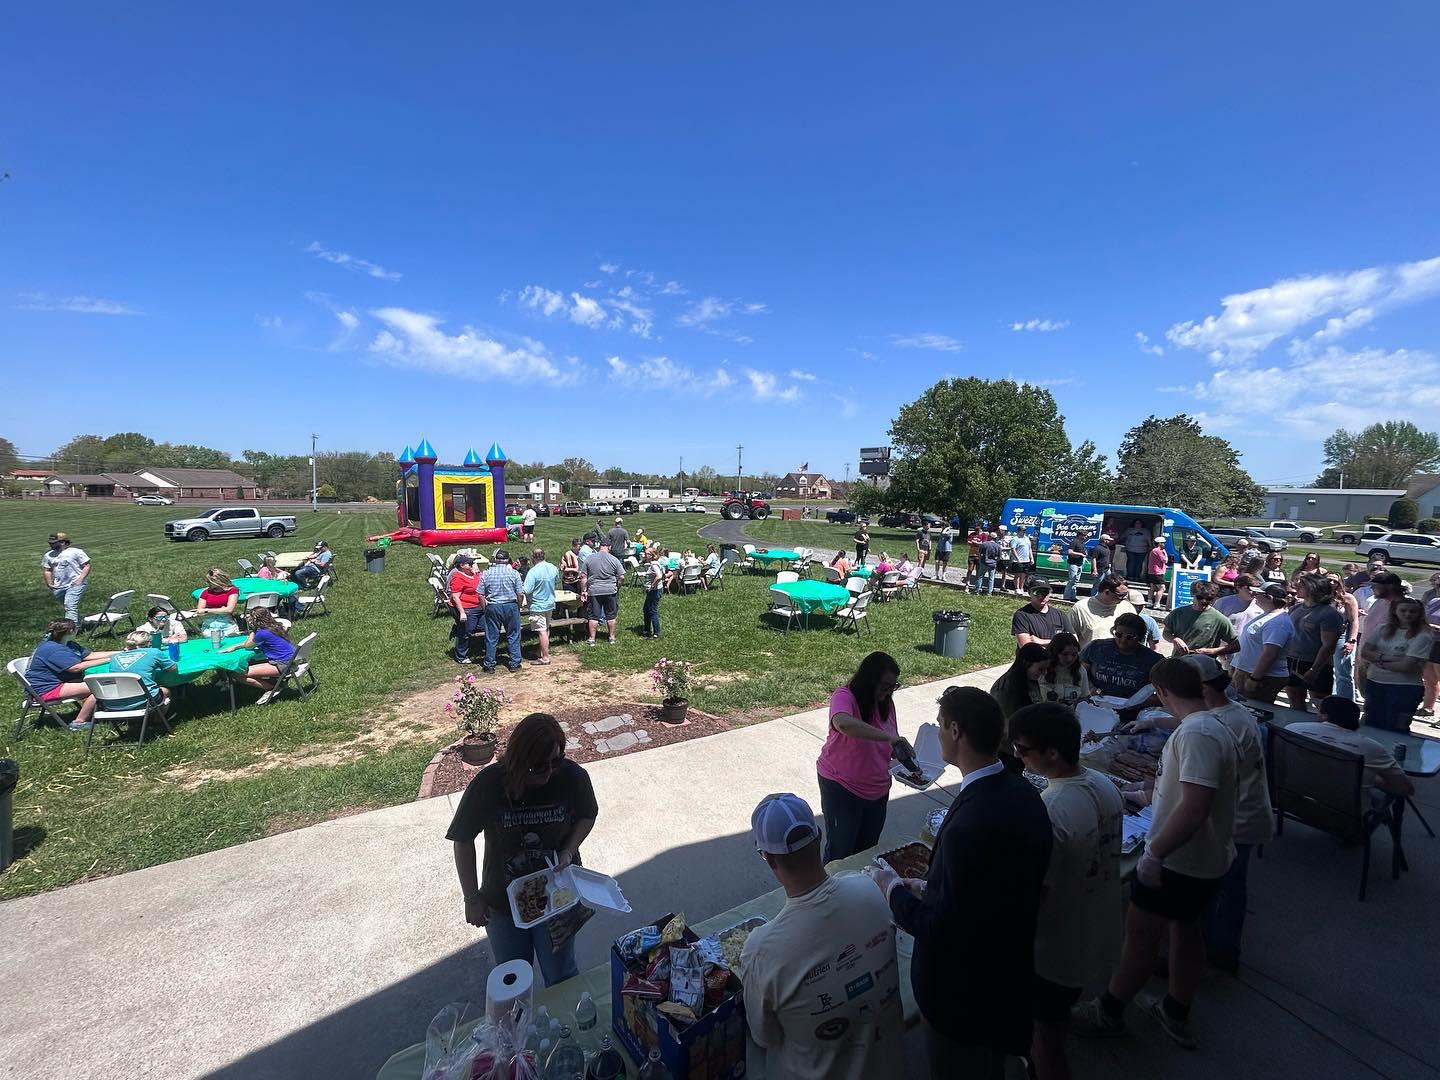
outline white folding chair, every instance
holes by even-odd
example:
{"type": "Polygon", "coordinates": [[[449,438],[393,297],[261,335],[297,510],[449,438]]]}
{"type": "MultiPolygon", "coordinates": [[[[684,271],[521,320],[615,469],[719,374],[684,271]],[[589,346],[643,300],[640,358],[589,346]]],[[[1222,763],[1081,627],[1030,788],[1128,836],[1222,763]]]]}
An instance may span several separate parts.
{"type": "Polygon", "coordinates": [[[114,636],[115,627],[122,619],[129,624],[130,629],[134,629],[135,625],[129,611],[129,607],[135,595],[135,589],[111,595],[105,609],[101,612],[83,617],[82,624],[84,628],[96,631],[103,627],[109,636],[114,636]]]}
{"type": "Polygon", "coordinates": [[[169,596],[162,594],[147,594],[147,599],[150,607],[159,607],[165,610],[173,619],[178,621],[184,626],[196,617],[196,610],[182,610],[177,608],[169,596]]]}
{"type": "Polygon", "coordinates": [[[903,576],[897,571],[887,571],[882,577],[879,587],[879,599],[883,601],[894,599],[899,593],[903,576]]]}
{"type": "Polygon", "coordinates": [[[449,613],[451,609],[451,601],[449,592],[445,587],[443,581],[438,575],[432,574],[428,580],[434,595],[434,607],[432,613],[432,618],[449,613]]]}
{"type": "Polygon", "coordinates": [[[328,615],[328,606],[325,599],[325,592],[331,581],[331,576],[327,574],[321,577],[313,594],[298,594],[294,596],[298,619],[308,617],[311,612],[317,610],[324,610],[328,615]]]}
{"type": "Polygon", "coordinates": [[[799,580],[799,574],[793,570],[777,571],[776,580],[776,584],[781,584],[795,582],[799,580]]]}
{"type": "Polygon", "coordinates": [[[112,724],[118,733],[121,724],[140,719],[139,745],[143,745],[150,717],[153,715],[169,734],[171,729],[165,714],[165,701],[160,693],[148,689],[140,676],[130,673],[103,673],[86,675],[84,681],[98,703],[85,742],[86,757],[90,751],[95,727],[104,722],[112,724]]]}
{"type": "Polygon", "coordinates": [[[737,560],[739,568],[749,572],[754,570],[756,563],[754,556],[756,549],[755,545],[746,543],[742,547],[744,558],[737,560]]]}
{"type": "Polygon", "coordinates": [[[295,647],[295,651],[290,660],[281,666],[274,690],[270,692],[266,700],[268,704],[274,702],[287,683],[293,683],[303,698],[319,685],[311,669],[310,655],[316,635],[313,631],[300,640],[295,647]]]}
{"type": "Polygon", "coordinates": [[[281,598],[279,594],[274,592],[263,592],[253,594],[246,599],[244,610],[248,613],[259,608],[264,608],[271,611],[278,610],[281,604],[281,598]]]}
{"type": "Polygon", "coordinates": [[[705,580],[707,588],[720,587],[723,583],[724,570],[726,563],[722,561],[711,570],[707,571],[705,575],[705,580]]]}
{"type": "Polygon", "coordinates": [[[844,581],[847,589],[852,595],[858,595],[868,590],[869,579],[857,576],[851,576],[844,581]]]}
{"type": "Polygon", "coordinates": [[[832,628],[838,630],[847,626],[857,633],[862,622],[864,622],[868,632],[870,630],[866,610],[874,595],[867,591],[863,591],[853,597],[849,603],[836,611],[832,628]]]}
{"type": "MultiPolygon", "coordinates": [[[[36,709],[36,715],[30,726],[37,729],[43,720],[47,717],[68,731],[68,721],[49,704],[43,701],[30,685],[27,676],[30,656],[12,659],[5,668],[21,687],[21,710],[16,723],[15,739],[22,737],[27,718],[32,709],[36,709]]],[[[78,700],[70,699],[71,703],[78,705],[78,700]]]]}
{"type": "Polygon", "coordinates": [[[799,624],[801,620],[801,613],[784,591],[772,586],[769,588],[770,604],[766,614],[781,616],[785,619],[784,632],[788,634],[789,627],[792,622],[799,624]]]}
{"type": "Polygon", "coordinates": [[[838,568],[828,565],[825,569],[825,579],[828,583],[837,584],[843,583],[844,577],[838,568]]]}
{"type": "Polygon", "coordinates": [[[900,598],[911,597],[918,598],[920,594],[919,583],[918,577],[913,578],[909,577],[902,577],[898,594],[900,598]]]}
{"type": "Polygon", "coordinates": [[[687,593],[693,590],[697,590],[703,587],[703,566],[699,564],[690,564],[683,567],[680,583],[680,589],[682,593],[687,593]]]}
{"type": "Polygon", "coordinates": [[[243,572],[245,576],[254,576],[255,566],[248,560],[241,558],[237,558],[236,562],[243,572]]]}

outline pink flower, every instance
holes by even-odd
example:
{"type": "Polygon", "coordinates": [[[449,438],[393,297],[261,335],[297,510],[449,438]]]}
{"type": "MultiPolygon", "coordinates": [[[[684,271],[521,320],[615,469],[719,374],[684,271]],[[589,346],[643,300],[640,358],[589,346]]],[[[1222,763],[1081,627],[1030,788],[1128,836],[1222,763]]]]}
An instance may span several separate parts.
{"type": "Polygon", "coordinates": [[[464,677],[465,682],[468,684],[472,684],[476,682],[476,676],[472,673],[467,673],[464,677]]]}
{"type": "Polygon", "coordinates": [[[444,707],[445,713],[449,714],[453,713],[454,709],[453,703],[446,703],[444,707]]]}

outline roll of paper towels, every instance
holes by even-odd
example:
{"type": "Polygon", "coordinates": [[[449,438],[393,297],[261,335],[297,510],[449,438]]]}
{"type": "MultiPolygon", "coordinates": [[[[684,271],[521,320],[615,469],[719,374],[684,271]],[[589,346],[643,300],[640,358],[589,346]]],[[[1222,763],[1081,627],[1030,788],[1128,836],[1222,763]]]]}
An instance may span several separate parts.
{"type": "Polygon", "coordinates": [[[512,960],[496,966],[487,979],[486,1017],[493,1022],[515,1015],[518,1006],[522,1020],[529,1021],[531,1012],[533,985],[533,971],[530,961],[512,960]]]}

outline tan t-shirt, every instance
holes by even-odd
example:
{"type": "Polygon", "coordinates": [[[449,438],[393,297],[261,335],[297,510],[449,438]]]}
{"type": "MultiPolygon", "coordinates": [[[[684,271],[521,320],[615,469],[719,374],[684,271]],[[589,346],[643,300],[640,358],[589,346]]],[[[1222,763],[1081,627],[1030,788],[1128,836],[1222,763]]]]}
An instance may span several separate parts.
{"type": "MultiPolygon", "coordinates": [[[[1391,636],[1382,625],[1379,629],[1372,630],[1365,638],[1366,647],[1378,650],[1380,657],[1387,661],[1393,661],[1407,657],[1428,660],[1434,639],[1429,629],[1423,630],[1412,637],[1407,637],[1403,631],[1391,636]]],[[[1366,668],[1366,679],[1389,685],[1421,685],[1423,668],[1406,673],[1384,668],[1372,662],[1366,668]]]]}
{"type": "Polygon", "coordinates": [[[1108,777],[1085,768],[1075,777],[1051,779],[1041,795],[1051,821],[1054,841],[1045,879],[1035,938],[1035,972],[1043,978],[1066,987],[1083,987],[1108,970],[1119,951],[1122,936],[1121,855],[1123,804],[1119,791],[1108,777]]]}
{"type": "Polygon", "coordinates": [[[1265,767],[1263,746],[1258,725],[1252,714],[1242,705],[1232,702],[1212,712],[1230,731],[1235,740],[1237,756],[1237,787],[1234,838],[1236,844],[1263,844],[1274,836],[1274,817],[1271,809],[1265,767]]]}
{"type": "Polygon", "coordinates": [[[801,1080],[863,1080],[870,1077],[904,1077],[904,1016],[900,995],[893,920],[885,898],[864,875],[848,874],[832,878],[805,896],[788,898],[777,917],[751,933],[742,952],[745,1009],[752,1038],[768,1051],[768,1074],[801,1080]]]}
{"type": "Polygon", "coordinates": [[[1236,807],[1237,761],[1236,743],[1228,727],[1211,712],[1203,709],[1186,717],[1166,742],[1160,758],[1152,803],[1151,838],[1159,835],[1181,796],[1181,782],[1212,788],[1216,792],[1208,818],[1187,842],[1164,858],[1163,865],[1174,872],[1201,879],[1218,878],[1227,872],[1235,854],[1233,839],[1236,807]]]}
{"type": "Polygon", "coordinates": [[[1135,613],[1137,608],[1127,600],[1120,601],[1112,608],[1107,607],[1095,596],[1091,596],[1074,606],[1071,611],[1071,617],[1075,633],[1082,648],[1091,640],[1110,638],[1115,618],[1124,613],[1135,613]]]}

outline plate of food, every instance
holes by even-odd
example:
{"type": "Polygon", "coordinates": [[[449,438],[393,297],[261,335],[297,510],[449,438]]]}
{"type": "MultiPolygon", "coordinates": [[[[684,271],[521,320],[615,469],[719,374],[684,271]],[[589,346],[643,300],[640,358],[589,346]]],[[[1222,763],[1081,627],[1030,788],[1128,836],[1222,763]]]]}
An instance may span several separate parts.
{"type": "Polygon", "coordinates": [[[885,863],[902,878],[912,878],[925,879],[928,875],[932,852],[931,847],[923,843],[914,842],[876,856],[876,861],[885,863]]]}
{"type": "Polygon", "coordinates": [[[507,887],[513,919],[517,929],[528,929],[568,910],[583,899],[590,906],[625,912],[632,910],[617,881],[610,876],[573,864],[562,869],[551,867],[514,879],[507,887]]]}
{"type": "Polygon", "coordinates": [[[753,930],[764,924],[765,918],[754,916],[719,933],[718,937],[726,966],[738,975],[742,974],[741,967],[741,956],[747,940],[753,930]]]}
{"type": "Polygon", "coordinates": [[[947,767],[941,752],[937,726],[932,723],[925,723],[918,729],[914,745],[914,759],[908,762],[898,760],[892,761],[889,771],[896,780],[908,787],[918,790],[925,790],[938,779],[947,767]]]}

